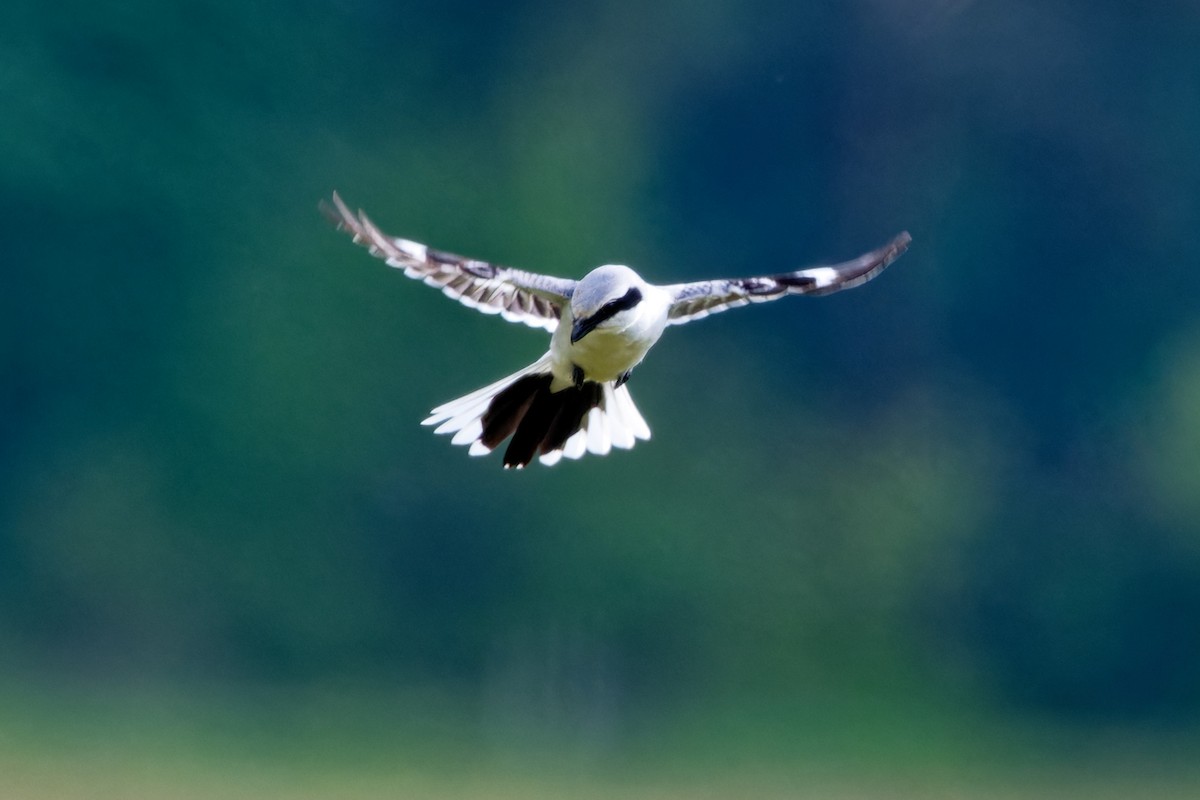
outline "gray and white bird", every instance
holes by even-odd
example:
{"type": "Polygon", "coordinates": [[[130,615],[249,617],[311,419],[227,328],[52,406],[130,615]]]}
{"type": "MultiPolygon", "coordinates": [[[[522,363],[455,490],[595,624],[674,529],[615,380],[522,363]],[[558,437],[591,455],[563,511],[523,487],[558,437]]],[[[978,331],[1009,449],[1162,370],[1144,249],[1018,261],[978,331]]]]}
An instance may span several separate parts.
{"type": "Polygon", "coordinates": [[[452,435],[452,444],[470,445],[470,455],[485,455],[511,437],[503,458],[504,467],[522,468],[535,458],[549,466],[564,458],[577,459],[587,452],[603,456],[613,447],[630,449],[638,439],[650,439],[650,430],[632,400],[626,382],[668,325],[682,324],[727,309],[795,294],[822,295],[864,284],[906,251],[912,237],[902,232],[885,246],[845,263],[759,277],[724,279],[656,286],[625,265],[598,266],[579,281],[542,275],[463,257],[381,233],[361,210],[354,213],[335,192],[331,204],[321,203],[325,214],[373,255],[474,309],[552,332],[549,351],[528,367],[467,395],[434,408],[422,424],[436,426],[435,433],[452,435]]]}

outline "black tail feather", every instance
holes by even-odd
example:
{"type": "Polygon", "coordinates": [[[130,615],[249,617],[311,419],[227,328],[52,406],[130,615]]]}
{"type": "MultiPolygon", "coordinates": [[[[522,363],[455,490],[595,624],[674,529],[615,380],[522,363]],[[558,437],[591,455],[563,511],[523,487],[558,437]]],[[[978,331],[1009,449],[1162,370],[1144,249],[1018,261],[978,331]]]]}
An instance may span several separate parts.
{"type": "Polygon", "coordinates": [[[563,397],[557,413],[550,423],[540,446],[540,453],[545,454],[562,448],[571,435],[580,429],[584,416],[601,402],[601,386],[593,382],[587,382],[578,387],[573,387],[561,393],[563,397]]]}
{"type": "Polygon", "coordinates": [[[558,410],[559,400],[555,394],[550,393],[547,387],[535,395],[524,416],[513,435],[505,452],[503,462],[506,467],[521,467],[527,465],[537,452],[547,430],[558,410]]]}
{"type": "Polygon", "coordinates": [[[579,430],[588,411],[601,403],[602,392],[599,383],[588,382],[579,387],[569,387],[553,394],[550,390],[552,376],[544,373],[522,377],[496,395],[482,418],[483,429],[480,441],[492,450],[511,435],[511,440],[505,452],[503,462],[505,467],[524,467],[539,453],[545,454],[562,448],[570,437],[579,430]]]}
{"type": "Polygon", "coordinates": [[[552,378],[549,373],[523,376],[495,395],[481,420],[483,429],[480,441],[490,449],[494,449],[513,433],[526,415],[530,406],[538,395],[548,391],[552,378]]]}

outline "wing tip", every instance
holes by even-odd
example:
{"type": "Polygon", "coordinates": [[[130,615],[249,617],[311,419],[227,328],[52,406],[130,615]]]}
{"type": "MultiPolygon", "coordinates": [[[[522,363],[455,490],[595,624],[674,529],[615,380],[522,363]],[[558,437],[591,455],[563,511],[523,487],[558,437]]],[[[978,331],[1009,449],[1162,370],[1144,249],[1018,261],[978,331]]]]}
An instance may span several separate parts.
{"type": "Polygon", "coordinates": [[[339,229],[343,227],[345,220],[345,216],[344,211],[347,209],[338,192],[334,190],[329,199],[323,198],[319,200],[317,205],[318,209],[322,215],[339,229]]]}
{"type": "Polygon", "coordinates": [[[859,286],[875,278],[908,250],[912,240],[911,234],[906,230],[896,235],[886,244],[851,261],[826,267],[819,267],[801,271],[808,274],[829,272],[832,277],[822,277],[816,284],[801,293],[817,296],[825,295],[859,286]]]}
{"type": "Polygon", "coordinates": [[[377,235],[382,238],[362,209],[355,212],[346,204],[338,192],[334,189],[329,201],[323,199],[318,202],[318,209],[338,230],[345,231],[351,234],[353,241],[357,244],[365,244],[375,255],[380,246],[375,240],[377,235]]]}
{"type": "Polygon", "coordinates": [[[893,260],[901,255],[908,249],[912,242],[912,236],[906,229],[897,234],[887,246],[885,246],[885,250],[889,250],[892,254],[891,259],[893,260]]]}

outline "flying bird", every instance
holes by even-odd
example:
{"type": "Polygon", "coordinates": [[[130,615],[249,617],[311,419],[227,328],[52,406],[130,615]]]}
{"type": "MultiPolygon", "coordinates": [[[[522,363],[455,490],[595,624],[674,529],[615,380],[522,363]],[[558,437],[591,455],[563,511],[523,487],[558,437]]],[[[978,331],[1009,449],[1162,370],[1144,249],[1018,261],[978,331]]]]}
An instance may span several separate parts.
{"type": "Polygon", "coordinates": [[[907,249],[912,238],[905,231],[880,248],[844,263],[758,277],[722,279],[659,286],[648,283],[629,266],[611,264],[597,267],[578,281],[543,275],[468,258],[381,233],[362,211],[352,212],[335,191],[331,204],[320,204],[325,214],[377,258],[474,309],[552,332],[549,351],[529,366],[467,395],[434,408],[422,424],[435,427],[434,433],[452,434],[452,444],[469,445],[470,455],[485,455],[509,439],[502,461],[506,468],[523,468],[535,458],[549,466],[564,458],[577,459],[587,452],[603,456],[613,447],[630,449],[638,439],[649,440],[651,431],[630,397],[627,380],[668,326],[690,322],[727,309],[795,294],[822,295],[858,286],[877,276],[907,249]]]}

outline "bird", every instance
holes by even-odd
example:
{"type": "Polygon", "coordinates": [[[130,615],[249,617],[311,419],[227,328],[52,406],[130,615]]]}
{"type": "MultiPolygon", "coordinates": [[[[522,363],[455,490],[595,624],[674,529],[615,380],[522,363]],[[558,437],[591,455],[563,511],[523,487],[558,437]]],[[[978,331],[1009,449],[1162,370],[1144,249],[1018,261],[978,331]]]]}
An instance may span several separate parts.
{"type": "Polygon", "coordinates": [[[626,382],[668,326],[690,322],[727,309],[797,295],[824,295],[862,285],[878,275],[908,249],[912,236],[903,231],[882,247],[843,263],[755,277],[720,279],[664,285],[652,285],[627,265],[608,264],[597,267],[578,280],[549,276],[469,258],[382,233],[361,209],[354,212],[335,191],[330,202],[321,201],[321,212],[375,257],[474,309],[552,333],[548,351],[527,367],[466,395],[435,407],[422,424],[449,436],[454,445],[468,445],[471,456],[487,455],[507,440],[502,466],[519,469],[536,460],[548,466],[589,453],[603,456],[615,448],[628,449],[651,436],[648,425],[633,401],[626,382]]]}

